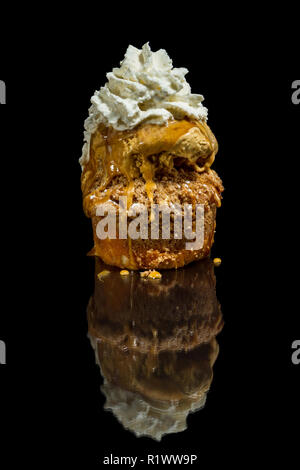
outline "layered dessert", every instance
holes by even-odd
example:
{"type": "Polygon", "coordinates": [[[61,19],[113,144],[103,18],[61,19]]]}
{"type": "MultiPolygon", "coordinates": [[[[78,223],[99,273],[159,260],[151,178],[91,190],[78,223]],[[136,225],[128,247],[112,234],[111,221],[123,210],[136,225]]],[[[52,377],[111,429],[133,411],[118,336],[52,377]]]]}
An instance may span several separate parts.
{"type": "Polygon", "coordinates": [[[152,52],[148,43],[140,50],[130,45],[120,66],[107,74],[108,82],[91,99],[92,105],[85,123],[85,142],[81,158],[83,203],[85,213],[92,221],[94,240],[93,254],[100,257],[107,264],[130,269],[164,269],[184,266],[194,260],[208,256],[213,242],[216,223],[216,209],[221,206],[222,181],[211,167],[218,149],[217,141],[207,124],[207,109],[202,105],[203,95],[191,94],[191,89],[185,78],[188,71],[184,68],[173,68],[172,62],[165,50],[152,52]],[[120,216],[120,196],[126,197],[127,224],[132,217],[130,209],[138,203],[149,209],[149,232],[153,214],[152,209],[153,205],[173,207],[183,207],[186,203],[192,207],[192,226],[196,225],[196,205],[202,205],[204,209],[204,233],[202,246],[196,249],[187,249],[187,239],[175,237],[173,226],[168,239],[163,236],[160,225],[158,237],[140,238],[122,237],[117,229],[116,236],[100,239],[97,233],[97,226],[102,216],[97,214],[97,206],[104,203],[120,216]]]}

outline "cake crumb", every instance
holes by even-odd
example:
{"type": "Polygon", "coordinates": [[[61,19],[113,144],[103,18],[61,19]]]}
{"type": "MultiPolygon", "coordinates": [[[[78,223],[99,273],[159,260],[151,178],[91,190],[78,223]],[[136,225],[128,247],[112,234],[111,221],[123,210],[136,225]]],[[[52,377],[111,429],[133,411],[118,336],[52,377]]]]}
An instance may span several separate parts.
{"type": "Polygon", "coordinates": [[[120,273],[121,276],[128,276],[129,275],[129,271],[127,270],[121,270],[120,273]]]}
{"type": "Polygon", "coordinates": [[[105,277],[110,274],[110,271],[108,270],[105,270],[101,271],[101,272],[97,274],[98,279],[101,280],[105,277]]]}
{"type": "Polygon", "coordinates": [[[146,270],[148,271],[140,272],[140,276],[145,279],[161,279],[162,275],[158,271],[152,270],[146,270]]]}
{"type": "Polygon", "coordinates": [[[140,272],[140,276],[141,278],[145,278],[148,277],[148,276],[150,272],[149,270],[147,271],[140,272]]]}
{"type": "Polygon", "coordinates": [[[220,258],[216,258],[213,260],[214,266],[215,266],[217,267],[221,265],[222,261],[220,258]]]}

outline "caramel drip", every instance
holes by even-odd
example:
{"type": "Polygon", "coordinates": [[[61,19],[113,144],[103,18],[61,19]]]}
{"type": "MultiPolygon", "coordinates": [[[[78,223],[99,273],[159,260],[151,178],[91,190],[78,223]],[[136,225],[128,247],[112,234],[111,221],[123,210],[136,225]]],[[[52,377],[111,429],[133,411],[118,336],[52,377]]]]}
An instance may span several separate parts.
{"type": "Polygon", "coordinates": [[[83,204],[84,212],[87,214],[92,214],[92,211],[95,206],[99,204],[102,204],[109,201],[113,188],[107,189],[102,192],[101,193],[101,188],[98,188],[93,191],[84,197],[83,204]]]}
{"type": "Polygon", "coordinates": [[[127,210],[131,207],[133,199],[134,191],[134,182],[135,181],[131,180],[126,190],[127,202],[127,210]]]}
{"type": "Polygon", "coordinates": [[[214,189],[214,196],[216,204],[217,207],[220,208],[222,204],[221,199],[216,189],[214,189]]]}
{"type": "MultiPolygon", "coordinates": [[[[146,192],[151,205],[153,204],[154,198],[154,192],[157,186],[155,182],[150,179],[148,179],[147,181],[146,179],[145,188],[146,192]]],[[[151,220],[153,220],[153,216],[151,211],[151,220]]]]}
{"type": "MultiPolygon", "coordinates": [[[[131,207],[133,199],[134,191],[134,182],[132,179],[129,184],[126,191],[127,201],[127,211],[131,207]]],[[[132,246],[132,241],[128,233],[128,248],[130,263],[131,265],[135,265],[135,260],[133,255],[132,246]]]]}
{"type": "Polygon", "coordinates": [[[145,188],[150,204],[153,204],[154,198],[154,192],[156,188],[156,184],[153,180],[155,175],[155,168],[154,164],[150,162],[148,158],[145,156],[143,156],[143,160],[142,164],[140,168],[142,175],[145,181],[145,188]]]}

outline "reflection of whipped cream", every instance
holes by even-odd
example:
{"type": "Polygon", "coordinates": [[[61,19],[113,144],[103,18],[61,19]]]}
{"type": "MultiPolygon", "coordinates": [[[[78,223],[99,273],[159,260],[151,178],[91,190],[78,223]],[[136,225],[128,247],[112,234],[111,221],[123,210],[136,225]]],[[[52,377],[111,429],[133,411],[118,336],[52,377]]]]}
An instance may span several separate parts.
{"type": "Polygon", "coordinates": [[[162,125],[171,119],[182,119],[187,116],[193,119],[206,120],[207,116],[207,109],[202,105],[203,95],[191,94],[191,89],[185,78],[188,71],[186,68],[173,68],[172,62],[166,51],[162,49],[156,52],[152,52],[147,42],[140,50],[132,46],[129,46],[120,67],[107,74],[108,81],[105,86],[95,93],[91,99],[92,105],[89,110],[89,116],[85,122],[85,142],[80,162],[83,166],[89,159],[89,147],[91,135],[97,130],[98,125],[102,123],[107,127],[111,126],[117,130],[126,130],[131,129],[143,122],[162,125]]]}
{"type": "Polygon", "coordinates": [[[205,406],[206,396],[205,392],[193,401],[191,399],[186,406],[182,406],[179,402],[163,402],[149,403],[139,394],[124,390],[116,386],[105,381],[104,385],[100,388],[106,397],[106,402],[104,408],[112,411],[115,416],[124,427],[132,432],[138,437],[147,436],[159,441],[165,435],[184,431],[187,427],[186,420],[189,413],[197,411],[201,409],[205,406]]]}

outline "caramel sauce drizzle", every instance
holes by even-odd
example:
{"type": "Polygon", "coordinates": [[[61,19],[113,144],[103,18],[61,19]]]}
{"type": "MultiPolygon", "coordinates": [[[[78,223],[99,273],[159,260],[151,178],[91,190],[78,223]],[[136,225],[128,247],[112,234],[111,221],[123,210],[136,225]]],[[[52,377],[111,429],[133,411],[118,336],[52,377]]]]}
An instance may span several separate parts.
{"type": "MultiPolygon", "coordinates": [[[[143,124],[133,130],[123,131],[118,131],[112,128],[107,128],[100,125],[97,132],[92,136],[89,160],[83,171],[82,178],[82,188],[84,197],[89,196],[83,207],[88,213],[90,204],[95,205],[93,199],[106,189],[113,177],[121,174],[125,176],[129,183],[125,192],[131,205],[134,179],[142,175],[145,181],[145,187],[150,203],[153,203],[154,193],[156,186],[154,180],[156,168],[154,163],[150,161],[148,157],[157,155],[163,152],[171,152],[177,141],[194,127],[198,127],[209,144],[211,152],[202,167],[194,164],[196,171],[202,172],[208,169],[212,164],[218,149],[217,142],[212,132],[205,122],[185,120],[170,121],[164,126],[149,124],[143,124]],[[137,168],[135,158],[138,154],[142,162],[140,168],[137,168]]],[[[97,198],[97,203],[104,200],[97,198]]],[[[105,197],[104,201],[109,199],[105,197]]]]}
{"type": "MultiPolygon", "coordinates": [[[[123,191],[123,195],[127,195],[127,210],[132,204],[134,193],[134,180],[142,175],[145,182],[145,188],[150,204],[154,203],[154,194],[156,189],[155,174],[160,162],[156,157],[163,152],[171,154],[170,165],[171,169],[176,155],[172,155],[172,149],[180,138],[186,134],[193,128],[198,127],[208,144],[209,154],[205,156],[205,161],[200,166],[186,157],[189,162],[197,172],[203,172],[209,169],[213,162],[218,149],[218,144],[208,125],[204,122],[183,119],[179,121],[169,121],[166,125],[142,124],[136,128],[126,131],[120,131],[100,125],[97,131],[91,138],[89,160],[83,169],[81,182],[82,186],[84,211],[90,218],[97,204],[109,201],[113,188],[107,188],[115,176],[124,175],[128,181],[128,185],[123,191]]],[[[131,265],[135,264],[132,248],[131,238],[127,241],[131,265]]],[[[221,200],[216,196],[219,205],[221,200]]]]}

